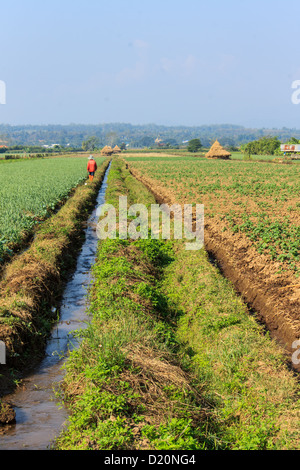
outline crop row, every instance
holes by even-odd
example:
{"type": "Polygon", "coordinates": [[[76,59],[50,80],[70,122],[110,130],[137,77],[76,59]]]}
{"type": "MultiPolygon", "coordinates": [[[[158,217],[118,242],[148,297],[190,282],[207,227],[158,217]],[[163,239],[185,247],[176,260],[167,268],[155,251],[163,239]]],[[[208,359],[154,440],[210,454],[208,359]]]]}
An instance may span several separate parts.
{"type": "Polygon", "coordinates": [[[0,169],[0,260],[6,249],[21,242],[26,235],[30,233],[35,225],[43,220],[55,210],[59,203],[63,202],[70,194],[73,188],[84,181],[87,176],[85,158],[48,158],[50,159],[7,162],[1,164],[0,169]]]}
{"type": "Polygon", "coordinates": [[[180,203],[204,203],[206,217],[217,219],[228,225],[223,230],[230,229],[233,233],[242,232],[252,241],[258,252],[269,255],[270,259],[285,263],[290,270],[299,271],[300,249],[300,165],[284,165],[249,162],[210,160],[190,158],[128,158],[127,160],[142,174],[156,181],[162,187],[171,192],[180,203]]]}

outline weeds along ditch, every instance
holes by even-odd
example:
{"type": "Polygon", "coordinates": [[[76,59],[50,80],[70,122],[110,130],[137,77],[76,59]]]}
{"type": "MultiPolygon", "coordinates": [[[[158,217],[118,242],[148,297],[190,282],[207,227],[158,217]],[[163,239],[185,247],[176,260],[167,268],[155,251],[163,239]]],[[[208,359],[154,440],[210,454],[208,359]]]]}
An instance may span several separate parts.
{"type": "MultiPolygon", "coordinates": [[[[235,291],[232,285],[210,261],[206,250],[186,251],[183,240],[123,240],[117,239],[100,240],[89,293],[89,325],[80,333],[81,341],[79,348],[73,351],[65,365],[65,375],[60,390],[60,400],[70,411],[69,424],[56,440],[55,448],[62,450],[122,450],[139,449],[162,450],[238,450],[299,449],[299,425],[300,415],[298,379],[289,368],[283,350],[263,329],[235,291]]],[[[127,196],[129,205],[138,202],[147,205],[157,202],[144,185],[133,177],[122,159],[116,158],[112,162],[105,201],[118,207],[118,196],[127,196]]]]}
{"type": "Polygon", "coordinates": [[[34,241],[24,252],[14,258],[11,263],[6,265],[0,284],[0,340],[6,344],[6,365],[1,366],[0,389],[2,396],[12,389],[22,376],[28,367],[33,367],[43,356],[46,342],[53,325],[57,319],[57,310],[52,308],[58,305],[66,282],[70,274],[76,265],[76,257],[83,242],[84,232],[84,224],[95,203],[97,194],[110,160],[105,160],[99,169],[93,184],[81,184],[59,211],[39,226],[35,233],[34,241]]]}
{"type": "Polygon", "coordinates": [[[90,280],[90,269],[95,259],[98,239],[95,228],[98,208],[104,203],[108,168],[106,172],[97,195],[96,204],[93,210],[89,215],[84,232],[84,240],[78,255],[75,268],[64,287],[57,314],[58,318],[47,341],[43,359],[23,379],[21,385],[12,394],[4,397],[5,403],[12,402],[15,415],[15,423],[7,426],[0,427],[0,449],[11,450],[29,449],[34,450],[45,450],[51,448],[51,444],[56,435],[60,432],[68,418],[68,412],[66,408],[57,406],[55,398],[55,391],[63,377],[62,365],[68,356],[69,351],[78,346],[76,332],[77,328],[84,328],[86,324],[86,295],[90,280]]]}
{"type": "MultiPolygon", "coordinates": [[[[82,332],[82,341],[78,350],[72,352],[69,360],[66,364],[66,374],[62,389],[63,401],[71,411],[70,426],[58,439],[56,444],[58,449],[145,449],[150,448],[181,449],[199,449],[214,448],[213,437],[206,429],[214,426],[209,417],[209,404],[205,403],[188,372],[183,369],[177,354],[178,346],[174,333],[175,313],[169,310],[165,298],[159,291],[158,285],[164,268],[172,259],[172,249],[164,242],[157,240],[100,240],[96,262],[93,268],[93,281],[89,296],[91,325],[82,332]]],[[[127,195],[129,203],[135,202],[137,196],[146,204],[156,203],[153,196],[125,170],[123,162],[119,160],[113,162],[109,176],[107,195],[107,202],[117,204],[118,195],[127,195]]]]}

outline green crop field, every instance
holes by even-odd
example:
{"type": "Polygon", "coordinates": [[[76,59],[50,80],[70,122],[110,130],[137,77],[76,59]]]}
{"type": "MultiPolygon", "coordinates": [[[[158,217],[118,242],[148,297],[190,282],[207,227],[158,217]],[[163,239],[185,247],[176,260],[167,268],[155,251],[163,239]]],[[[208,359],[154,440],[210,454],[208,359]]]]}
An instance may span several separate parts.
{"type": "Polygon", "coordinates": [[[215,219],[216,223],[223,223],[222,231],[228,230],[234,233],[244,233],[252,241],[258,252],[266,254],[273,260],[286,263],[293,270],[299,273],[300,247],[300,207],[299,196],[300,166],[296,164],[289,165],[271,164],[256,162],[230,161],[199,159],[191,157],[174,158],[166,157],[129,157],[125,159],[143,175],[150,178],[175,197],[178,202],[185,203],[205,203],[206,218],[215,219]]]}
{"type": "MultiPolygon", "coordinates": [[[[20,243],[39,221],[45,219],[57,207],[58,203],[65,200],[73,189],[87,178],[86,163],[86,158],[69,158],[52,158],[20,161],[9,161],[0,163],[0,260],[5,249],[20,243]]],[[[104,159],[97,159],[99,164],[104,159]]]]}

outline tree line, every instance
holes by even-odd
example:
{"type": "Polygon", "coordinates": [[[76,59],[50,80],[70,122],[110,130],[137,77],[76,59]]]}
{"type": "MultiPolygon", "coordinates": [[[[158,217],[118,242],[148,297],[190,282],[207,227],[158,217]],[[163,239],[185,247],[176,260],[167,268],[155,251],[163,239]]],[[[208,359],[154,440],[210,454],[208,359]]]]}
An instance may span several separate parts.
{"type": "Polygon", "coordinates": [[[130,148],[155,147],[157,138],[161,141],[161,146],[175,148],[194,139],[199,139],[204,147],[210,147],[216,139],[225,147],[235,147],[248,144],[250,142],[257,141],[262,138],[277,137],[283,144],[292,138],[300,139],[300,130],[283,128],[279,129],[252,129],[234,125],[208,125],[190,127],[184,126],[162,126],[153,124],[145,125],[136,125],[117,123],[112,124],[86,125],[77,124],[63,125],[49,125],[45,126],[25,125],[12,126],[0,123],[0,145],[5,144],[9,146],[19,145],[28,146],[39,146],[57,144],[63,147],[82,148],[82,143],[94,136],[97,140],[97,147],[102,147],[106,145],[121,146],[123,143],[130,148]]]}
{"type": "MultiPolygon", "coordinates": [[[[249,155],[249,156],[254,155],[281,155],[282,153],[280,147],[282,143],[277,136],[275,137],[263,137],[243,145],[242,144],[240,148],[243,153],[249,155]]],[[[285,144],[299,144],[300,140],[292,136],[285,144]]]]}

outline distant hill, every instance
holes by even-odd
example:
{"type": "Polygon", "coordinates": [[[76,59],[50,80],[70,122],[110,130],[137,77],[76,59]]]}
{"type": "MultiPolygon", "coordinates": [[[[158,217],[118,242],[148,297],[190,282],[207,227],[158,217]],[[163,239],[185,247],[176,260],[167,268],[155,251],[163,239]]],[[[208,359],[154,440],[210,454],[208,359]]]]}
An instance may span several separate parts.
{"type": "Polygon", "coordinates": [[[4,124],[0,125],[0,141],[13,145],[36,145],[40,146],[58,144],[64,146],[81,147],[83,141],[92,136],[97,136],[100,146],[109,145],[120,145],[124,142],[130,148],[136,148],[156,146],[158,141],[162,143],[168,143],[172,146],[178,145],[195,138],[199,138],[204,146],[209,146],[216,138],[224,146],[237,146],[260,138],[264,136],[277,136],[284,143],[292,137],[300,139],[300,129],[290,129],[286,128],[278,129],[256,129],[246,128],[242,126],[226,124],[222,125],[205,125],[197,127],[173,126],[162,126],[153,124],[143,125],[135,125],[123,123],[110,123],[112,124],[86,125],[77,124],[63,125],[23,125],[13,126],[4,124]]]}

